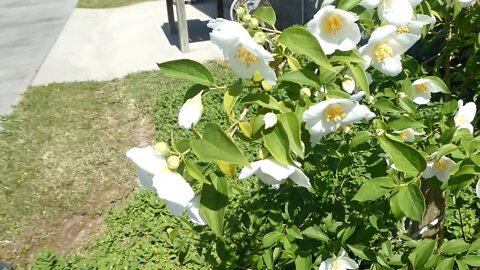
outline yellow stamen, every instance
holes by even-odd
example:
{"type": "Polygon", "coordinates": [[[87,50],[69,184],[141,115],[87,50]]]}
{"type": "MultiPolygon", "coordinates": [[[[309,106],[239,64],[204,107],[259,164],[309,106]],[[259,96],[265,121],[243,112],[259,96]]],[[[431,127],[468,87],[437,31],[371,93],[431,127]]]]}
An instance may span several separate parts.
{"type": "Polygon", "coordinates": [[[434,164],[434,166],[438,171],[442,171],[446,169],[447,165],[447,162],[444,160],[440,159],[439,161],[434,164]]]}
{"type": "Polygon", "coordinates": [[[346,117],[346,114],[343,109],[341,105],[337,104],[331,104],[326,110],[326,118],[327,122],[329,122],[333,121],[336,123],[340,122],[342,119],[346,117]]]}
{"type": "Polygon", "coordinates": [[[341,261],[340,260],[336,260],[334,261],[333,261],[331,265],[333,270],[338,270],[342,269],[343,266],[341,261]]]}
{"type": "Polygon", "coordinates": [[[468,124],[466,123],[470,123],[469,122],[464,115],[460,115],[458,118],[457,123],[462,126],[463,125],[468,124]]]}
{"type": "Polygon", "coordinates": [[[383,61],[392,57],[394,53],[393,52],[392,48],[387,44],[386,43],[382,43],[382,44],[377,45],[374,52],[374,56],[377,61],[383,61]]]}
{"type": "Polygon", "coordinates": [[[249,51],[245,49],[242,46],[235,56],[238,60],[240,63],[245,64],[248,66],[254,63],[256,63],[257,59],[255,55],[254,55],[249,51]]]}
{"type": "Polygon", "coordinates": [[[421,93],[426,93],[426,92],[428,88],[427,84],[426,83],[422,83],[422,84],[415,85],[415,88],[416,92],[421,93]]]}
{"type": "Polygon", "coordinates": [[[410,134],[406,129],[404,132],[403,130],[400,134],[400,137],[403,138],[401,139],[405,141],[409,136],[410,134]]]}
{"type": "Polygon", "coordinates": [[[402,27],[398,27],[396,31],[397,34],[402,34],[411,32],[410,31],[410,29],[409,28],[405,26],[400,26],[402,27]]]}
{"type": "Polygon", "coordinates": [[[324,30],[329,33],[331,34],[335,34],[342,28],[342,24],[340,16],[336,15],[330,15],[324,22],[324,30]]]}

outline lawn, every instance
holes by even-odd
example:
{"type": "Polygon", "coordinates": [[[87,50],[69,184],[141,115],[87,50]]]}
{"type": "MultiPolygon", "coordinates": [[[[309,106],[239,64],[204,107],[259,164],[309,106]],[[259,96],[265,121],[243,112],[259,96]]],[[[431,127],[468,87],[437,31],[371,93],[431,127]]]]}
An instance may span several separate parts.
{"type": "MultiPolygon", "coordinates": [[[[176,125],[176,117],[187,83],[166,78],[157,71],[132,74],[122,79],[105,82],[92,82],[53,84],[28,89],[22,101],[11,115],[2,119],[3,129],[0,133],[0,173],[2,177],[0,199],[0,260],[20,265],[33,260],[40,249],[49,249],[64,254],[81,252],[92,236],[101,234],[107,210],[122,205],[136,193],[135,169],[125,156],[125,151],[134,146],[143,146],[153,142],[156,137],[170,138],[171,131],[176,125]],[[161,97],[164,102],[157,104],[161,97]]],[[[221,72],[224,66],[214,65],[217,72],[221,72]]]]}

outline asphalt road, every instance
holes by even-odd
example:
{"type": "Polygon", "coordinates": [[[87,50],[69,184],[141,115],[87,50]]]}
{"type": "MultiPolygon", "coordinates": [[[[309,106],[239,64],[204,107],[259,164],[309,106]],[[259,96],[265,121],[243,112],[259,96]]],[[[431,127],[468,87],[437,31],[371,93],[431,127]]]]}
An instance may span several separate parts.
{"type": "Polygon", "coordinates": [[[0,115],[9,114],[12,110],[12,106],[16,104],[20,99],[22,93],[27,89],[39,68],[49,52],[76,4],[76,0],[0,0],[0,115]]]}

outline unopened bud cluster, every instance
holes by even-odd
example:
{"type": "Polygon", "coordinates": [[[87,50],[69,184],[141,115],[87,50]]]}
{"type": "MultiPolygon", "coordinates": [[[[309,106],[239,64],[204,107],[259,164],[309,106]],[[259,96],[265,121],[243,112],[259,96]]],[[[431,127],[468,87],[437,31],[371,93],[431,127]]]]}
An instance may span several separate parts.
{"type": "MultiPolygon", "coordinates": [[[[159,156],[165,157],[169,155],[171,151],[169,145],[165,142],[158,142],[160,143],[156,143],[153,147],[155,154],[159,156]]],[[[176,170],[179,166],[180,164],[180,160],[178,156],[174,155],[167,157],[167,163],[168,169],[172,170],[176,170]]]]}

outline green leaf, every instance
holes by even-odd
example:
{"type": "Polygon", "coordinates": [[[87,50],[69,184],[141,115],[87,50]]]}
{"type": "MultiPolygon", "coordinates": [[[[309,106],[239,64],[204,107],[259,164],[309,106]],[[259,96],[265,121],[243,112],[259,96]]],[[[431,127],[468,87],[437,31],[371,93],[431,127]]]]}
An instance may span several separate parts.
{"type": "Polygon", "coordinates": [[[293,225],[291,228],[287,228],[286,231],[287,234],[297,239],[303,239],[303,236],[299,230],[297,226],[293,225]]]}
{"type": "Polygon", "coordinates": [[[418,129],[426,128],[426,126],[421,123],[406,116],[401,115],[397,120],[392,121],[388,123],[388,125],[391,129],[399,131],[409,128],[418,129]]]}
{"type": "MultiPolygon", "coordinates": [[[[366,74],[364,70],[360,65],[354,64],[347,64],[347,65],[351,72],[352,72],[355,83],[361,90],[365,92],[367,97],[369,97],[370,93],[369,89],[369,85],[366,74]]],[[[349,0],[349,1],[354,2],[350,0],[349,0]]]]}
{"type": "Polygon", "coordinates": [[[266,234],[262,239],[262,247],[269,247],[273,245],[279,241],[283,236],[283,234],[279,232],[275,231],[274,231],[266,234]]]}
{"type": "Polygon", "coordinates": [[[273,255],[271,250],[269,249],[265,249],[267,250],[264,250],[263,256],[262,256],[266,266],[267,266],[267,269],[273,269],[273,255]]]}
{"type": "Polygon", "coordinates": [[[382,184],[385,179],[389,179],[394,185],[393,179],[386,177],[384,178],[376,178],[371,180],[367,180],[358,191],[356,195],[352,199],[355,200],[362,202],[368,201],[372,201],[376,200],[384,195],[389,192],[389,189],[385,188],[382,184]],[[381,179],[380,181],[376,181],[375,179],[381,179]]]}
{"type": "Polygon", "coordinates": [[[465,252],[469,250],[470,245],[463,240],[461,239],[454,239],[447,242],[443,243],[440,249],[440,253],[443,254],[457,254],[465,252]]]}
{"type": "Polygon", "coordinates": [[[417,150],[410,146],[398,141],[393,140],[386,136],[380,136],[378,140],[382,149],[388,154],[390,158],[396,166],[398,170],[406,173],[412,176],[417,176],[425,170],[426,166],[426,160],[417,150]]]}
{"type": "Polygon", "coordinates": [[[360,0],[340,0],[337,7],[338,9],[342,9],[348,11],[355,7],[356,6],[362,1],[360,0]]]}
{"type": "Polygon", "coordinates": [[[392,194],[389,201],[391,211],[397,219],[401,219],[400,218],[405,216],[401,209],[400,208],[398,198],[398,192],[393,194],[392,194]]]}
{"type": "Polygon", "coordinates": [[[234,84],[230,85],[227,91],[225,92],[224,97],[224,103],[223,101],[224,109],[226,114],[229,119],[233,118],[232,112],[235,104],[239,98],[239,97],[242,92],[243,88],[243,86],[241,79],[234,84]]]}
{"type": "Polygon", "coordinates": [[[480,249],[480,238],[479,238],[475,240],[471,245],[468,251],[468,254],[473,253],[480,249]]]}
{"type": "Polygon", "coordinates": [[[186,59],[182,59],[180,60],[175,60],[161,63],[157,64],[161,72],[170,77],[189,80],[202,85],[209,86],[213,83],[213,77],[209,70],[200,63],[192,60],[186,59]]]}
{"type": "Polygon", "coordinates": [[[263,136],[264,144],[274,158],[280,163],[284,165],[288,165],[293,164],[293,160],[291,159],[290,152],[290,148],[288,135],[281,123],[277,123],[274,127],[263,131],[263,136]]]}
{"type": "Polygon", "coordinates": [[[424,197],[419,187],[414,184],[409,184],[411,185],[400,187],[398,194],[398,200],[399,206],[402,212],[406,214],[406,216],[414,220],[421,222],[422,220],[425,207],[424,197]]]}
{"type": "Polygon", "coordinates": [[[428,77],[424,77],[424,79],[428,79],[430,80],[439,87],[442,93],[447,94],[451,94],[451,93],[447,86],[439,77],[433,76],[426,76],[428,77]]]}
{"type": "Polygon", "coordinates": [[[325,84],[331,83],[336,77],[338,73],[342,70],[343,70],[343,66],[335,66],[331,68],[333,69],[320,69],[319,72],[320,72],[319,77],[320,81],[322,85],[325,84]]]}
{"type": "Polygon", "coordinates": [[[287,81],[296,83],[303,86],[305,85],[314,87],[315,88],[320,88],[321,84],[318,74],[317,76],[313,71],[307,69],[303,69],[301,70],[289,72],[284,74],[278,78],[278,81],[287,81]]]}
{"type": "Polygon", "coordinates": [[[276,21],[276,15],[274,9],[271,7],[258,7],[252,15],[257,18],[267,23],[272,26],[274,26],[276,21]]]}
{"type": "Polygon", "coordinates": [[[223,131],[221,127],[214,123],[206,123],[203,138],[194,140],[191,142],[191,146],[195,154],[202,160],[216,161],[218,160],[230,163],[238,164],[243,166],[250,167],[248,160],[244,156],[242,152],[229,136],[223,131]]]}
{"type": "Polygon", "coordinates": [[[352,139],[349,144],[349,148],[352,149],[368,141],[372,136],[372,135],[370,132],[366,131],[359,131],[352,139]]]}
{"type": "Polygon", "coordinates": [[[355,255],[356,256],[362,259],[369,260],[373,260],[371,259],[376,257],[375,256],[374,252],[370,249],[363,245],[351,245],[347,244],[347,245],[349,248],[355,255]]]}
{"type": "Polygon", "coordinates": [[[301,124],[297,116],[294,112],[289,112],[284,114],[279,115],[278,119],[284,128],[288,136],[290,148],[295,153],[301,158],[304,159],[304,154],[302,146],[301,137],[301,124]]]}
{"type": "Polygon", "coordinates": [[[420,243],[415,249],[408,257],[413,265],[414,269],[421,268],[423,267],[428,260],[432,255],[436,242],[436,241],[429,239],[427,239],[420,242],[420,243]]]}
{"type": "Polygon", "coordinates": [[[467,264],[460,260],[456,260],[457,266],[458,266],[458,270],[469,270],[469,268],[467,264]]]}
{"type": "Polygon", "coordinates": [[[212,231],[219,237],[223,237],[223,224],[224,220],[225,208],[228,203],[228,188],[226,179],[222,177],[218,177],[213,174],[209,176],[212,184],[203,184],[201,195],[200,206],[200,212],[207,222],[212,231]]]}
{"type": "Polygon", "coordinates": [[[310,58],[317,64],[322,67],[329,69],[332,67],[327,58],[320,45],[318,41],[308,30],[303,27],[298,26],[294,26],[284,30],[282,34],[280,35],[279,40],[280,43],[288,47],[292,52],[297,54],[304,55],[310,58]]]}
{"type": "Polygon", "coordinates": [[[435,270],[450,270],[455,268],[453,268],[454,262],[454,258],[443,258],[441,262],[436,266],[435,270]]]}
{"type": "Polygon", "coordinates": [[[257,93],[248,95],[244,98],[243,98],[241,102],[245,104],[255,104],[263,107],[282,112],[286,112],[290,111],[285,107],[282,107],[276,99],[272,96],[268,95],[264,93],[257,93]]]}
{"type": "Polygon", "coordinates": [[[475,267],[480,267],[480,256],[476,255],[467,255],[461,260],[468,265],[475,267]]]}
{"type": "Polygon", "coordinates": [[[437,152],[435,159],[436,160],[438,161],[440,158],[452,152],[453,152],[459,148],[456,145],[452,144],[445,144],[447,145],[443,145],[437,152]]]}
{"type": "Polygon", "coordinates": [[[395,105],[391,101],[384,98],[378,98],[374,104],[373,103],[373,107],[377,108],[379,110],[384,113],[403,113],[403,110],[402,110],[395,105]]]}
{"type": "Polygon", "coordinates": [[[311,268],[312,261],[312,257],[310,253],[302,253],[298,255],[297,256],[295,260],[295,269],[298,270],[310,270],[311,268]]]}
{"type": "Polygon", "coordinates": [[[320,227],[308,227],[308,228],[302,231],[301,233],[306,236],[310,238],[324,242],[328,242],[330,240],[327,234],[324,233],[320,227]]]}
{"type": "Polygon", "coordinates": [[[185,168],[188,174],[193,178],[203,183],[209,184],[210,183],[206,178],[202,169],[195,163],[189,160],[184,159],[185,167],[185,168]]]}

